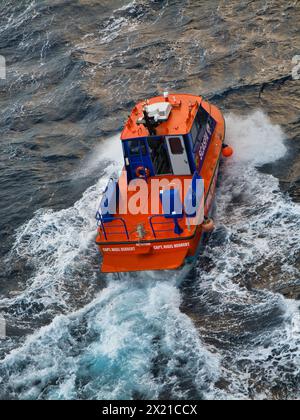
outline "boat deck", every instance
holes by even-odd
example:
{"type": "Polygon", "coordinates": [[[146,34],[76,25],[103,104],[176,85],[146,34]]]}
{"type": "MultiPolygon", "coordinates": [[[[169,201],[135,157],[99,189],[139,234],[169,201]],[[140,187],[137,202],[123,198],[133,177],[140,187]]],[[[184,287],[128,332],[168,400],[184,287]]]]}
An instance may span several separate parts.
{"type": "MultiPolygon", "coordinates": [[[[159,211],[155,212],[151,211],[151,190],[150,185],[147,192],[148,196],[148,208],[145,208],[137,214],[120,214],[111,222],[102,224],[98,228],[98,235],[96,241],[98,245],[103,245],[111,243],[142,242],[162,240],[183,240],[188,237],[192,236],[195,232],[195,226],[189,226],[185,216],[178,220],[179,225],[183,232],[179,235],[174,232],[174,221],[164,217],[160,200],[157,200],[159,204],[159,211]],[[137,233],[137,226],[142,225],[146,235],[141,239],[137,233]],[[161,216],[153,216],[154,213],[161,216]]],[[[206,155],[200,174],[204,182],[204,194],[206,202],[205,207],[205,215],[210,205],[210,199],[208,197],[221,154],[224,131],[217,126],[206,155]]],[[[165,175],[158,177],[151,177],[147,182],[148,186],[151,180],[158,180],[165,179],[170,182],[178,180],[191,182],[192,176],[165,175]]],[[[122,197],[127,189],[127,182],[122,182],[121,177],[119,182],[120,188],[120,196],[122,197]]],[[[130,199],[138,192],[136,191],[127,191],[129,204],[130,199]]],[[[184,201],[184,191],[182,191],[182,196],[184,201]]],[[[214,105],[210,108],[214,111],[214,105]]]]}
{"type": "MultiPolygon", "coordinates": [[[[122,214],[122,203],[120,203],[116,216],[113,221],[101,224],[98,229],[98,235],[97,242],[117,243],[136,242],[141,241],[143,242],[168,239],[171,240],[181,240],[185,237],[189,237],[195,232],[195,226],[189,226],[184,214],[182,218],[178,219],[178,223],[183,232],[179,235],[174,232],[174,220],[165,218],[162,208],[162,204],[159,198],[159,188],[155,192],[151,190],[150,182],[155,179],[161,182],[162,178],[170,183],[178,183],[179,179],[182,184],[186,183],[186,188],[190,186],[192,176],[174,176],[167,175],[162,177],[153,177],[146,182],[148,188],[143,191],[137,186],[137,191],[127,191],[127,198],[129,209],[136,202],[139,213],[135,214],[129,212],[126,214],[122,214]],[[152,203],[151,196],[153,192],[156,198],[155,203],[152,203]],[[138,229],[142,229],[143,235],[138,235],[138,229]],[[140,203],[146,203],[142,208],[140,203]],[[136,195],[138,192],[140,200],[136,195]]],[[[121,186],[120,191],[120,198],[124,197],[124,191],[121,186]]],[[[184,188],[182,188],[181,197],[184,197],[184,188]]],[[[132,182],[132,188],[138,182],[132,182]]]]}

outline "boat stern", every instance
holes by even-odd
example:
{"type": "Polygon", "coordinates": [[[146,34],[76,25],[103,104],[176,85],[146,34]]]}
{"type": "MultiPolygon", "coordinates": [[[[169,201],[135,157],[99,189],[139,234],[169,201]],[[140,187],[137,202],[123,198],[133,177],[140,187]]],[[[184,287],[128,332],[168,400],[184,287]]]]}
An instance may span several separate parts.
{"type": "Polygon", "coordinates": [[[184,242],[164,243],[138,243],[129,245],[107,246],[99,246],[103,258],[101,271],[105,273],[125,272],[159,270],[170,270],[179,268],[183,265],[190,249],[190,241],[182,241],[184,242]]]}

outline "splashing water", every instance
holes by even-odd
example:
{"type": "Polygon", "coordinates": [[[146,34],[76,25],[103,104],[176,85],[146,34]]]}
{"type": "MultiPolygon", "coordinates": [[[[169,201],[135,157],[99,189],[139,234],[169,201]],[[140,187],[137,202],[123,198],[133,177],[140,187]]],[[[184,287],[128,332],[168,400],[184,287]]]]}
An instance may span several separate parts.
{"type": "Polygon", "coordinates": [[[279,125],[272,125],[268,117],[261,111],[257,111],[247,117],[243,117],[232,114],[229,114],[226,119],[226,137],[234,147],[234,151],[233,160],[235,165],[246,164],[251,167],[262,165],[276,160],[284,156],[286,152],[286,148],[283,143],[285,135],[279,125]]]}
{"type": "Polygon", "coordinates": [[[299,248],[299,208],[280,193],[277,180],[271,176],[260,173],[255,167],[284,156],[283,134],[280,128],[272,125],[266,116],[259,111],[245,118],[232,115],[227,116],[227,141],[235,147],[235,158],[223,164],[217,198],[216,229],[204,254],[200,257],[196,268],[178,290],[178,276],[168,273],[144,273],[123,275],[118,281],[112,276],[106,276],[107,287],[101,291],[95,291],[98,269],[93,262],[98,253],[92,244],[94,237],[94,215],[99,196],[99,190],[106,182],[111,173],[119,168],[119,163],[107,163],[115,158],[114,148],[98,160],[98,151],[89,164],[102,166],[103,176],[97,184],[86,191],[81,199],[71,208],[57,212],[42,210],[17,232],[16,242],[11,256],[29,259],[34,267],[34,273],[18,296],[0,301],[1,306],[20,318],[27,317],[29,307],[31,317],[39,319],[46,313],[50,319],[49,323],[27,338],[23,345],[7,354],[0,364],[0,388],[2,396],[39,399],[66,398],[108,399],[113,398],[240,398],[274,396],[278,386],[284,382],[292,396],[299,387],[300,324],[298,304],[264,288],[275,289],[284,281],[294,282],[298,275],[295,259],[299,248]]]}
{"type": "Polygon", "coordinates": [[[193,317],[205,342],[215,345],[222,360],[221,388],[227,391],[228,395],[240,398],[287,398],[299,397],[300,371],[299,367],[300,347],[300,318],[299,305],[296,301],[284,299],[281,295],[274,293],[299,283],[299,268],[297,261],[299,254],[300,208],[280,192],[277,179],[270,175],[262,174],[255,167],[275,160],[283,156],[286,150],[283,144],[284,135],[280,127],[272,125],[267,117],[259,111],[245,118],[233,115],[227,117],[227,140],[235,149],[234,159],[225,163],[221,175],[220,186],[217,192],[216,205],[216,219],[217,227],[204,254],[199,260],[197,271],[197,279],[183,291],[184,299],[183,310],[193,317]]]}
{"type": "Polygon", "coordinates": [[[95,264],[99,265],[99,261],[95,262],[93,242],[95,238],[95,215],[100,198],[110,176],[120,169],[120,154],[115,144],[119,137],[115,136],[107,140],[108,147],[101,143],[79,171],[79,176],[85,176],[95,170],[97,166],[102,168],[102,176],[98,183],[87,190],[79,201],[75,203],[73,207],[56,212],[44,209],[37,212],[35,217],[17,231],[16,240],[11,253],[6,262],[10,264],[10,259],[26,259],[33,268],[34,274],[28,279],[24,292],[10,299],[0,300],[0,308],[6,308],[10,315],[16,315],[20,318],[25,317],[36,318],[45,317],[45,312],[50,316],[56,313],[57,307],[66,312],[73,308],[72,302],[76,305],[74,301],[74,294],[82,300],[85,294],[87,299],[91,299],[90,286],[97,278],[97,274],[94,269],[95,264]],[[84,279],[85,271],[93,277],[84,279]],[[88,267],[93,265],[93,271],[88,267]]]}
{"type": "Polygon", "coordinates": [[[209,389],[215,375],[217,362],[213,356],[203,348],[190,320],[179,311],[179,292],[172,284],[155,282],[151,279],[137,279],[118,282],[114,281],[89,305],[80,311],[71,315],[57,317],[50,326],[44,328],[26,342],[22,352],[17,351],[10,354],[2,363],[5,367],[3,381],[7,380],[5,373],[10,375],[9,383],[13,386],[14,392],[21,392],[22,398],[95,398],[99,399],[145,397],[157,398],[164,390],[169,393],[173,392],[184,397],[189,391],[180,388],[182,374],[189,376],[198,396],[201,390],[209,389]],[[159,367],[164,358],[166,363],[159,367]],[[43,355],[47,354],[46,361],[43,355]]]}

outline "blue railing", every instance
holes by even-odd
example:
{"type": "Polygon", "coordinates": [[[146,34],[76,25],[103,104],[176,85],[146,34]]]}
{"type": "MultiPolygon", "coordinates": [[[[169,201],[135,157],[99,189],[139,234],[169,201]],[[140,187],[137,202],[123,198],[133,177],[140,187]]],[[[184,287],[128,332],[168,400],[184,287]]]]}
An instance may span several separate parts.
{"type": "Polygon", "coordinates": [[[117,209],[116,207],[119,201],[118,196],[119,192],[118,188],[118,181],[111,177],[103,193],[99,208],[96,214],[96,218],[99,228],[100,226],[106,241],[110,235],[125,235],[128,240],[129,238],[128,231],[125,220],[121,217],[117,217],[115,216],[117,209]],[[117,224],[113,222],[120,222],[117,224]]]}
{"type": "MultiPolygon", "coordinates": [[[[187,217],[195,217],[201,201],[202,194],[204,193],[204,189],[202,190],[197,189],[197,180],[202,179],[200,175],[195,171],[191,181],[191,185],[187,194],[184,201],[184,205],[182,209],[182,213],[180,213],[173,215],[172,209],[177,207],[175,201],[171,201],[170,206],[170,210],[172,215],[168,214],[154,215],[149,217],[149,222],[154,238],[156,239],[158,233],[167,232],[173,232],[179,235],[183,232],[179,224],[179,220],[185,215],[187,217]],[[172,224],[170,229],[157,228],[156,226],[170,225],[171,222],[172,224]],[[154,221],[160,218],[166,218],[169,220],[159,221],[154,221]],[[173,220],[173,224],[170,220],[171,217],[173,220]]],[[[173,200],[176,200],[174,195],[173,200]]],[[[170,200],[172,200],[171,196],[170,200]]]]}
{"type": "Polygon", "coordinates": [[[170,232],[170,231],[174,232],[174,222],[171,220],[170,219],[166,221],[157,222],[153,222],[153,219],[158,218],[164,218],[164,217],[163,213],[162,215],[154,215],[149,217],[149,222],[154,238],[157,238],[157,233],[166,232],[170,232]],[[154,225],[170,225],[172,222],[172,228],[168,229],[156,229],[155,230],[154,225]]]}
{"type": "Polygon", "coordinates": [[[111,177],[108,182],[104,191],[103,190],[103,195],[100,204],[99,208],[99,212],[103,217],[105,221],[106,217],[110,217],[116,212],[116,208],[118,201],[118,192],[119,194],[118,185],[118,181],[115,179],[111,177]]]}
{"type": "Polygon", "coordinates": [[[96,217],[98,224],[98,226],[100,226],[104,235],[106,241],[108,240],[108,236],[111,235],[125,235],[127,239],[128,241],[129,239],[129,235],[126,223],[124,219],[120,217],[114,217],[109,223],[111,224],[109,226],[105,227],[105,223],[102,216],[98,211],[96,217]],[[115,231],[113,232],[107,230],[116,229],[120,229],[118,228],[122,228],[122,230],[115,231]],[[114,222],[119,220],[120,224],[116,225],[111,225],[114,222]]]}
{"type": "MultiPolygon", "coordinates": [[[[181,229],[178,224],[178,233],[176,231],[176,223],[184,214],[188,217],[194,217],[196,214],[189,214],[189,210],[199,205],[201,197],[196,195],[196,181],[201,178],[197,172],[195,172],[192,179],[189,191],[185,199],[183,212],[176,220],[176,217],[168,218],[166,219],[166,214],[157,214],[149,217],[149,222],[152,232],[154,238],[157,239],[157,234],[165,232],[173,232],[180,234],[179,230],[181,229]],[[170,228],[163,229],[168,224],[170,228]],[[160,218],[165,220],[156,221],[160,218]],[[155,226],[163,226],[160,228],[155,226]]],[[[113,214],[101,214],[101,204],[96,216],[98,226],[100,226],[106,241],[110,235],[125,235],[128,241],[130,239],[126,222],[122,217],[117,217],[113,214]],[[120,222],[117,224],[113,222],[120,222]]]]}

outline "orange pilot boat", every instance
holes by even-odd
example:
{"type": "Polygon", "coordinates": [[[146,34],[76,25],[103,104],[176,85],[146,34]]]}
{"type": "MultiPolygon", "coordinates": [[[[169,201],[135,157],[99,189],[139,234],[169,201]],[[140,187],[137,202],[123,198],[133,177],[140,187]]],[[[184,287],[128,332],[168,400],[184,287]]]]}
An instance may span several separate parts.
{"type": "Polygon", "coordinates": [[[199,96],[184,94],[170,94],[166,92],[163,96],[155,97],[136,105],[128,119],[121,135],[125,165],[118,180],[111,179],[104,192],[97,215],[98,227],[96,242],[103,257],[102,272],[122,272],[177,269],[187,262],[193,261],[200,251],[206,235],[214,228],[213,221],[209,218],[216,186],[219,164],[221,155],[228,156],[232,155],[232,149],[224,144],[225,124],[223,116],[219,109],[199,96]]]}

